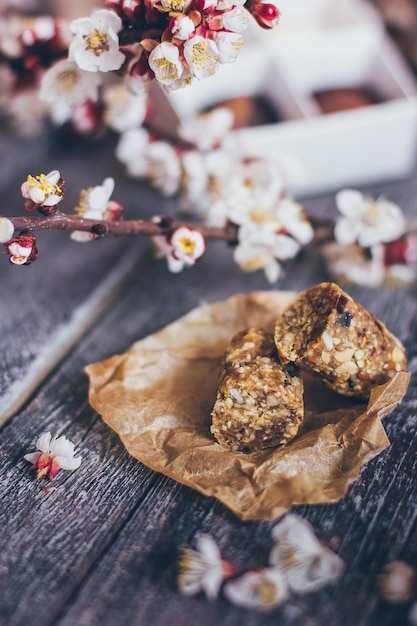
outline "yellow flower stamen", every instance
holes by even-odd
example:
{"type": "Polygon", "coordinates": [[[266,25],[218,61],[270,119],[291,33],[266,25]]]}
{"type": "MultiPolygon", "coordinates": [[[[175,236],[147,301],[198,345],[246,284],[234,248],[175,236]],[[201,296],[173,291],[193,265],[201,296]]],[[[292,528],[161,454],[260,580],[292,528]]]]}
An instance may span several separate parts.
{"type": "Polygon", "coordinates": [[[62,87],[65,92],[69,93],[73,91],[75,86],[79,82],[80,78],[79,73],[75,70],[67,70],[59,73],[57,79],[58,82],[62,87]]]}
{"type": "Polygon", "coordinates": [[[104,52],[109,50],[108,36],[95,29],[94,33],[89,34],[85,39],[86,43],[86,50],[93,52],[95,56],[100,56],[104,52]]]}
{"type": "Polygon", "coordinates": [[[256,592],[258,597],[262,605],[267,606],[271,604],[274,600],[276,595],[276,589],[273,583],[269,582],[271,581],[262,580],[258,586],[257,585],[256,592]]]}
{"type": "Polygon", "coordinates": [[[297,551],[294,549],[289,549],[285,557],[285,564],[288,568],[289,567],[296,565],[298,561],[297,555],[297,551]]]}
{"type": "Polygon", "coordinates": [[[193,254],[195,250],[196,244],[194,241],[187,237],[181,237],[179,241],[184,251],[187,255],[191,255],[193,254]]]}
{"type": "Polygon", "coordinates": [[[193,46],[193,61],[195,65],[198,69],[206,70],[209,74],[213,74],[217,65],[217,61],[210,53],[209,45],[206,39],[199,42],[193,46]]]}
{"type": "Polygon", "coordinates": [[[44,174],[39,174],[41,175],[35,177],[30,174],[27,178],[27,182],[30,188],[40,187],[43,193],[47,196],[55,192],[56,187],[50,183],[44,174]]]}

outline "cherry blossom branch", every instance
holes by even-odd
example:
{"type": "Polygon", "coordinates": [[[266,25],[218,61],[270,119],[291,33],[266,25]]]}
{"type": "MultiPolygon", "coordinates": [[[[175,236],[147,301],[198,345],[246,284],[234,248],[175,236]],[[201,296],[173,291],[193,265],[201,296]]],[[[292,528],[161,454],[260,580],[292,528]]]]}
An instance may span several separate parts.
{"type": "Polygon", "coordinates": [[[236,243],[237,230],[236,225],[230,223],[222,228],[182,222],[161,215],[148,221],[142,219],[134,220],[119,220],[121,221],[87,219],[75,214],[67,214],[57,211],[52,215],[47,216],[29,215],[8,218],[13,225],[15,230],[26,230],[31,232],[60,230],[69,231],[79,231],[90,233],[96,238],[108,236],[144,235],[149,236],[167,236],[182,227],[198,231],[206,239],[216,239],[223,240],[231,244],[236,243]]]}

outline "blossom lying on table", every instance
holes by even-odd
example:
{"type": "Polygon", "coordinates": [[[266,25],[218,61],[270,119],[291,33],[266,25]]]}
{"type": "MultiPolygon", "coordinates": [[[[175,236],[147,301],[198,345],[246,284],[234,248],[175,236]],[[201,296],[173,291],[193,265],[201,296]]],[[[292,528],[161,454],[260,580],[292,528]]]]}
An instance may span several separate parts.
{"type": "Polygon", "coordinates": [[[235,569],[231,562],[221,560],[220,552],[212,537],[205,535],[197,538],[197,551],[187,549],[183,550],[178,562],[179,571],[178,578],[178,585],[181,592],[187,595],[193,595],[203,590],[210,599],[217,597],[223,585],[223,593],[230,602],[243,608],[267,611],[278,607],[290,599],[290,591],[300,594],[316,591],[326,585],[336,581],[344,572],[344,563],[341,558],[317,539],[310,524],[297,515],[287,514],[272,530],[272,537],[275,542],[269,557],[269,567],[248,571],[239,576],[233,577],[235,569]],[[230,579],[222,585],[226,578],[230,579]]]}
{"type": "Polygon", "coordinates": [[[75,470],[81,465],[81,456],[75,457],[76,450],[75,445],[64,436],[66,435],[52,437],[50,432],[45,432],[36,440],[36,447],[38,451],[24,455],[24,459],[32,464],[32,468],[36,471],[36,478],[41,478],[48,477],[52,480],[58,474],[61,469],[68,470],[75,470]]]}
{"type": "Polygon", "coordinates": [[[272,567],[254,571],[250,571],[237,578],[226,583],[224,587],[224,595],[231,603],[246,609],[252,609],[264,611],[268,611],[278,607],[289,599],[289,592],[288,585],[283,574],[277,569],[272,567]]]}
{"type": "Polygon", "coordinates": [[[407,222],[400,208],[395,204],[383,198],[376,200],[352,189],[345,189],[336,194],[336,204],[341,214],[336,223],[334,232],[335,242],[324,247],[324,252],[332,276],[337,280],[370,287],[376,287],[386,284],[409,284],[417,278],[417,237],[407,232],[407,222]]]}
{"type": "Polygon", "coordinates": [[[184,548],[179,559],[178,564],[179,569],[178,582],[179,587],[182,593],[186,595],[193,595],[203,590],[209,599],[217,597],[223,580],[234,573],[234,568],[233,564],[221,558],[220,550],[212,537],[208,535],[198,535],[196,542],[197,546],[196,550],[184,548]]]}
{"type": "Polygon", "coordinates": [[[297,593],[308,593],[316,590],[338,578],[343,573],[344,563],[336,554],[324,545],[317,539],[311,526],[305,520],[289,513],[272,531],[272,536],[276,543],[270,554],[270,563],[284,573],[291,589],[297,593]]]}

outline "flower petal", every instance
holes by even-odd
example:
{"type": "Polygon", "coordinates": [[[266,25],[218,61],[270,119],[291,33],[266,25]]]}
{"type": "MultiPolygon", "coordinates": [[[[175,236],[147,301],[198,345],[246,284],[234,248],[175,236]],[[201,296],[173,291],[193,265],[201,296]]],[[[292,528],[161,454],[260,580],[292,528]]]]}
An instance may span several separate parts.
{"type": "Polygon", "coordinates": [[[30,463],[35,464],[36,464],[41,454],[42,453],[38,451],[38,452],[29,453],[25,455],[24,456],[23,458],[30,463]]]}
{"type": "Polygon", "coordinates": [[[82,460],[81,456],[74,457],[72,456],[63,456],[57,455],[55,458],[61,468],[65,470],[74,470],[79,468],[81,464],[82,460]]]}
{"type": "Polygon", "coordinates": [[[359,191],[351,189],[346,189],[336,193],[336,204],[338,209],[344,216],[349,218],[360,217],[367,207],[364,195],[359,191]]]}
{"type": "Polygon", "coordinates": [[[37,439],[36,444],[37,449],[44,453],[45,453],[49,452],[51,440],[52,437],[50,432],[49,431],[39,435],[41,436],[37,439]]]}

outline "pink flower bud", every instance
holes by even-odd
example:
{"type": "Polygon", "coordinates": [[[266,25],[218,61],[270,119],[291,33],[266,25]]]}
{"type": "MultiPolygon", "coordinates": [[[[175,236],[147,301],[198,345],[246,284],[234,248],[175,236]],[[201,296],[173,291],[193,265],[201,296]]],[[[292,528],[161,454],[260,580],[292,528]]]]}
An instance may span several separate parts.
{"type": "Polygon", "coordinates": [[[257,22],[262,28],[269,29],[274,28],[277,24],[279,20],[280,14],[279,10],[275,4],[259,2],[253,2],[248,8],[257,22]]]}

